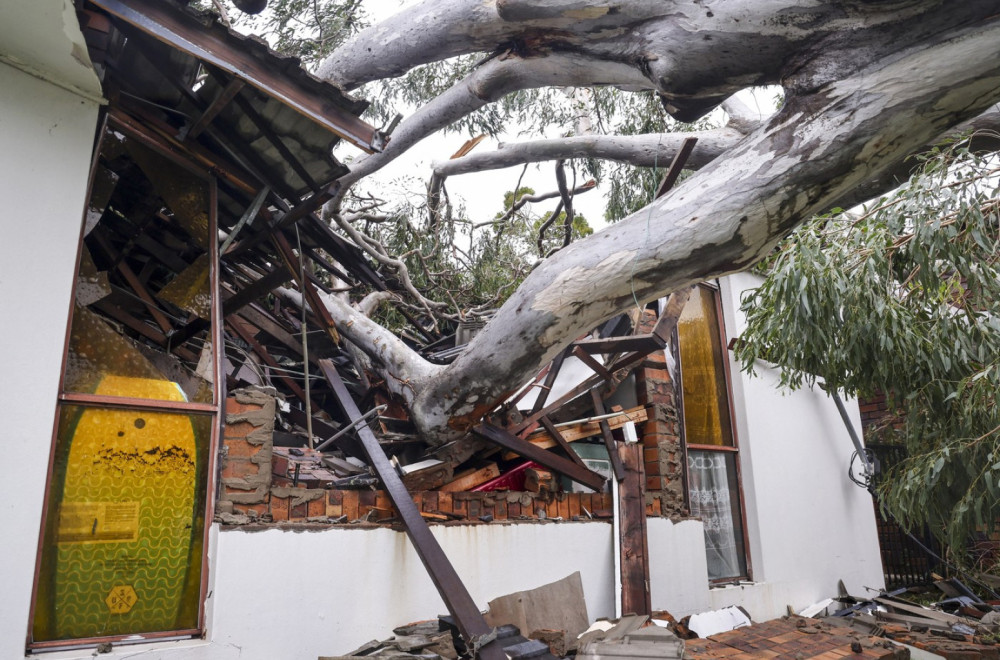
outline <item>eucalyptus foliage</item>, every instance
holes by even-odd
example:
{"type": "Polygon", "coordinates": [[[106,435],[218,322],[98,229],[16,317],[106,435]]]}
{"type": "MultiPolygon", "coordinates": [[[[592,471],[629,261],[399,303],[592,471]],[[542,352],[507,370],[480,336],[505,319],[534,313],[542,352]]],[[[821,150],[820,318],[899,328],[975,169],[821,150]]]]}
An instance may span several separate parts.
{"type": "Polygon", "coordinates": [[[781,383],[793,389],[821,381],[824,387],[858,397],[884,391],[905,420],[900,430],[883,429],[884,439],[905,443],[909,458],[880,481],[880,500],[906,527],[925,525],[953,547],[962,547],[976,531],[993,529],[1000,515],[1000,417],[995,400],[1000,384],[1000,271],[997,266],[1000,243],[1000,166],[994,156],[984,157],[970,153],[964,141],[938,148],[923,158],[918,171],[903,188],[857,212],[840,211],[814,219],[786,240],[764,264],[765,281],[742,301],[749,323],[735,354],[745,370],[752,372],[759,359],[782,366],[781,383]]]}

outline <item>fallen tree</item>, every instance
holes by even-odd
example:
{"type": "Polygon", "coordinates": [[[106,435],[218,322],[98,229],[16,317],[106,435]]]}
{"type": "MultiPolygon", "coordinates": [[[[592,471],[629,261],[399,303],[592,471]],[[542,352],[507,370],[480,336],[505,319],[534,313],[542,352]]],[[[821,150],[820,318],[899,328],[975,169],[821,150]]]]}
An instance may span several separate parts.
{"type": "MultiPolygon", "coordinates": [[[[539,264],[453,364],[433,365],[342,298],[325,301],[341,332],[363,352],[409,408],[412,419],[427,438],[440,443],[459,438],[577,336],[617,313],[703,280],[750,267],[804,220],[834,206],[850,206],[894,186],[907,158],[962,123],[978,118],[1000,99],[1000,18],[995,1],[975,0],[957,5],[936,0],[906,0],[866,3],[788,0],[718,3],[627,0],[618,2],[437,0],[419,3],[345,41],[319,66],[318,73],[348,89],[403,75],[419,66],[470,55],[478,57],[460,77],[399,124],[384,151],[352,161],[349,172],[332,186],[327,216],[350,235],[351,218],[345,202],[352,186],[388,164],[423,138],[515,93],[548,87],[611,87],[655,93],[668,113],[680,122],[698,120],[747,85],[782,85],[785,103],[775,115],[758,124],[731,103],[729,125],[705,134],[690,162],[700,170],[666,195],[617,224],[555,252],[539,264]]],[[[468,155],[434,166],[437,178],[519,163],[582,157],[610,158],[642,165],[670,162],[678,137],[579,135],[505,147],[497,152],[468,155]]],[[[391,258],[358,233],[351,236],[377,260],[392,269],[391,258]]]]}

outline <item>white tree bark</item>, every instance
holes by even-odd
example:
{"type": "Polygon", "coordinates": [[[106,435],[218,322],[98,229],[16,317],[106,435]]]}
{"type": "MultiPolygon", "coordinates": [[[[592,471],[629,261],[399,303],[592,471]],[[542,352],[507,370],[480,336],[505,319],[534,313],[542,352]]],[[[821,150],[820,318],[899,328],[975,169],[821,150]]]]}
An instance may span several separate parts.
{"type": "Polygon", "coordinates": [[[736,145],[745,135],[731,127],[707,131],[618,136],[614,135],[594,135],[538,140],[500,145],[496,151],[474,153],[460,158],[433,162],[432,167],[435,175],[444,177],[503,168],[530,163],[577,158],[596,158],[616,161],[644,167],[667,166],[686,138],[697,137],[698,142],[685,166],[691,169],[699,169],[736,145]]]}
{"type": "Polygon", "coordinates": [[[389,333],[342,304],[331,309],[347,337],[378,356],[378,362],[403,375],[414,420],[429,438],[448,439],[459,436],[576,336],[638,301],[645,302],[691,283],[746,268],[762,256],[806,217],[835,203],[859,184],[889,169],[900,156],[916,150],[947,129],[979,114],[1000,98],[1000,26],[994,21],[915,48],[889,61],[879,61],[849,77],[788,100],[785,109],[731,150],[646,210],[563,250],[541,264],[455,362],[441,370],[418,366],[422,360],[389,333]]]}
{"type": "Polygon", "coordinates": [[[450,89],[422,107],[398,126],[384,150],[361,158],[350,165],[350,172],[338,181],[340,190],[328,207],[335,210],[347,189],[359,180],[377,171],[398,157],[422,139],[509,93],[520,90],[556,85],[613,85],[635,88],[648,87],[649,81],[634,67],[616,63],[610,63],[577,54],[555,54],[543,58],[523,59],[515,55],[494,59],[486,63],[450,89]]]}
{"type": "MultiPolygon", "coordinates": [[[[622,310],[695,282],[747,268],[809,215],[888,189],[901,160],[949,129],[984,112],[1000,99],[1000,15],[995,0],[946,3],[941,0],[898,0],[850,4],[808,0],[701,2],[542,0],[425,2],[346,44],[327,64],[326,73],[348,87],[381,77],[399,75],[415,64],[476,51],[498,54],[401,124],[385,152],[358,161],[342,182],[345,187],[387,163],[428,134],[511,91],[545,85],[565,86],[607,84],[656,90],[676,117],[693,119],[746,85],[782,82],[786,96],[785,108],[744,137],[718,135],[733,142],[720,158],[708,159],[713,144],[706,139],[699,173],[639,213],[544,260],[456,361],[444,368],[428,364],[393,335],[338,299],[326,301],[342,333],[369,355],[409,406],[414,421],[429,440],[457,439],[575,337],[622,310]]],[[[566,154],[565,141],[527,148],[513,147],[441,164],[441,175],[458,173],[472,161],[488,166],[521,151],[509,164],[524,163],[529,151],[566,154]]],[[[578,138],[576,149],[604,149],[603,155],[640,160],[640,145],[608,139],[578,138]]],[[[749,115],[736,109],[730,115],[745,131],[753,121],[749,115]]]]}

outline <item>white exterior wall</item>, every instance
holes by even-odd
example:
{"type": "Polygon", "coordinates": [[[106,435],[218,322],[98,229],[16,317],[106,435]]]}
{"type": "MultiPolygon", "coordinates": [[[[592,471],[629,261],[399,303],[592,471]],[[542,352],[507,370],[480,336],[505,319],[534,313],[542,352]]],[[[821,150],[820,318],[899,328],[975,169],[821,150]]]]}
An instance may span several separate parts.
{"type": "Polygon", "coordinates": [[[78,58],[82,41],[71,3],[60,0],[34,0],[30,2],[0,2],[0,191],[3,237],[0,241],[0,361],[3,366],[0,392],[3,414],[3,447],[7,468],[0,482],[0,516],[3,596],[0,600],[0,658],[23,657],[41,513],[75,260],[98,110],[99,85],[92,70],[84,68],[78,58]]]}
{"type": "MultiPolygon", "coordinates": [[[[872,499],[867,492],[850,481],[847,472],[854,447],[833,401],[820,389],[783,392],[777,388],[778,371],[764,364],[757,364],[757,376],[748,376],[730,359],[736,425],[741,449],[740,455],[754,584],[711,590],[713,609],[733,603],[743,604],[754,618],[765,619],[783,615],[788,604],[797,610],[837,593],[837,580],[842,579],[851,594],[865,594],[865,587],[884,587],[872,499]]],[[[729,276],[720,282],[727,337],[738,337],[745,327],[744,318],[738,311],[742,292],[759,284],[759,277],[746,273],[729,276]]],[[[851,400],[845,402],[855,429],[861,428],[857,403],[851,400]]]]}

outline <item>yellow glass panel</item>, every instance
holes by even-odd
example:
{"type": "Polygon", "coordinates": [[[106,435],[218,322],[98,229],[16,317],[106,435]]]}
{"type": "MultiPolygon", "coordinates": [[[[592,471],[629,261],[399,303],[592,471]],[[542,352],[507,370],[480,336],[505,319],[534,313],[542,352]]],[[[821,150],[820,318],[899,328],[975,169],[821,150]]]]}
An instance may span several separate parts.
{"type": "MultiPolygon", "coordinates": [[[[198,626],[204,517],[207,450],[212,416],[66,405],[61,409],[33,627],[34,642],[191,629],[198,626]]],[[[175,382],[110,375],[101,381],[97,394],[118,396],[144,393],[147,398],[182,400],[175,382]]]]}
{"type": "Polygon", "coordinates": [[[203,254],[192,264],[186,269],[180,273],[159,292],[161,298],[181,308],[194,313],[200,318],[206,320],[211,320],[210,269],[210,262],[207,254],[203,254]]]}
{"type": "Polygon", "coordinates": [[[110,377],[115,377],[122,386],[115,388],[117,395],[139,398],[163,398],[167,400],[184,400],[183,395],[178,399],[179,388],[175,382],[173,389],[151,388],[141,384],[151,382],[163,382],[163,376],[132,342],[124,337],[106,321],[85,307],[77,306],[74,310],[74,315],[68,351],[64,389],[71,392],[97,393],[98,386],[110,377]],[[128,383],[138,386],[133,392],[128,390],[128,383]]]}
{"type": "Polygon", "coordinates": [[[720,326],[714,296],[711,290],[699,286],[695,288],[681,315],[678,326],[679,348],[682,378],[685,439],[687,443],[723,446],[734,446],[728,398],[728,390],[724,365],[725,355],[720,336],[720,326]]]}
{"type": "MultiPolygon", "coordinates": [[[[209,255],[210,189],[207,182],[133,139],[109,132],[102,143],[101,160],[92,189],[78,279],[63,391],[94,394],[97,384],[110,375],[175,382],[188,401],[211,403],[215,390],[203,367],[199,368],[199,350],[209,355],[212,334],[209,326],[188,337],[183,331],[192,314],[211,322],[212,286],[209,255]],[[169,339],[176,330],[189,340],[183,351],[167,352],[166,348],[176,349],[169,339]]],[[[163,398],[152,393],[122,392],[122,396],[141,398],[163,398]]]]}
{"type": "Polygon", "coordinates": [[[183,228],[200,247],[207,250],[209,246],[209,191],[205,181],[182,167],[173,161],[146,147],[135,140],[129,139],[124,144],[133,161],[137,163],[152,184],[156,192],[165,203],[173,215],[173,219],[183,228]]]}

